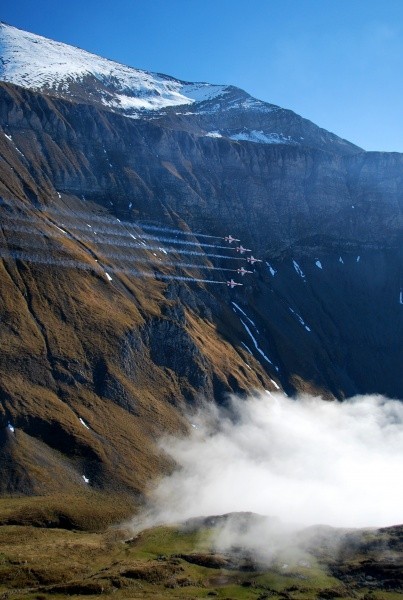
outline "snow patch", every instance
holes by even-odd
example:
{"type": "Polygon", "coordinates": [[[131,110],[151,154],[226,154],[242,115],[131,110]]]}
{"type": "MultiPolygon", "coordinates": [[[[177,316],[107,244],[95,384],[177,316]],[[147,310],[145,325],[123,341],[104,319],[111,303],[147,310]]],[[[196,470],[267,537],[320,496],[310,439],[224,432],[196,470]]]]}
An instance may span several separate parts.
{"type": "Polygon", "coordinates": [[[402,305],[403,305],[403,291],[401,288],[399,298],[399,304],[402,305]]]}
{"type": "Polygon", "coordinates": [[[217,131],[211,131],[206,134],[205,137],[217,138],[221,138],[224,136],[217,131]]]}
{"type": "Polygon", "coordinates": [[[89,484],[89,478],[88,478],[84,475],[82,475],[82,478],[86,484],[89,484]]]}
{"type": "Polygon", "coordinates": [[[344,262],[341,256],[339,258],[339,262],[342,264],[344,264],[344,262]]]}
{"type": "Polygon", "coordinates": [[[357,256],[356,262],[358,263],[360,260],[360,256],[357,256]]]}
{"type": "Polygon", "coordinates": [[[181,89],[181,93],[187,98],[191,99],[195,102],[201,102],[210,101],[224,95],[228,93],[228,87],[221,85],[214,85],[206,83],[193,83],[191,84],[183,85],[181,89]]]}
{"type": "Polygon", "coordinates": [[[84,427],[89,430],[90,428],[86,423],[80,416],[79,419],[79,420],[84,427]]]}
{"type": "Polygon", "coordinates": [[[276,133],[266,133],[262,131],[254,130],[244,130],[244,131],[227,136],[234,141],[245,141],[257,143],[272,144],[288,144],[293,143],[292,137],[276,133]]]}
{"type": "Polygon", "coordinates": [[[266,266],[267,265],[272,276],[274,277],[277,271],[269,264],[271,263],[266,262],[266,266]]]}
{"type": "Polygon", "coordinates": [[[112,277],[108,274],[110,273],[105,272],[105,275],[108,281],[112,281],[112,277]]]}
{"type": "Polygon", "coordinates": [[[20,151],[18,147],[14,144],[14,146],[17,152],[24,158],[26,158],[24,154],[20,151]]]}
{"type": "Polygon", "coordinates": [[[272,379],[270,377],[270,380],[277,390],[280,390],[280,386],[272,379]]]}
{"type": "Polygon", "coordinates": [[[322,265],[320,260],[316,260],[315,263],[315,264],[319,269],[323,269],[322,265]]]}
{"type": "MultiPolygon", "coordinates": [[[[5,137],[11,142],[13,143],[14,147],[20,155],[24,158],[25,158],[25,156],[18,148],[13,141],[12,136],[5,133],[4,132],[5,137]]],[[[1,46],[0,44],[0,48],[1,50],[1,46]]]]}
{"type": "Polygon", "coordinates": [[[295,270],[300,277],[305,280],[305,275],[302,270],[298,263],[294,260],[293,261],[293,265],[295,270]]]}
{"type": "Polygon", "coordinates": [[[9,422],[7,426],[7,428],[10,432],[14,433],[15,431],[15,429],[13,425],[9,422]]]}

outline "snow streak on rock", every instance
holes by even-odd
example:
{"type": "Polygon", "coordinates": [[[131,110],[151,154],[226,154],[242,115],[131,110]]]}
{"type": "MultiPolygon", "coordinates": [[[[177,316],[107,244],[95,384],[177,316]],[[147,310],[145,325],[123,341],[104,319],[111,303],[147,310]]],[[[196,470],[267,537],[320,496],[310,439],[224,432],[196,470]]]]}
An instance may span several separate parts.
{"type": "Polygon", "coordinates": [[[303,327],[309,332],[311,331],[311,328],[307,325],[299,314],[294,310],[290,307],[289,308],[290,312],[295,315],[298,320],[303,327]]]}
{"type": "Polygon", "coordinates": [[[302,270],[298,263],[294,260],[293,261],[293,265],[295,270],[300,277],[305,280],[305,275],[302,270]]]}
{"type": "Polygon", "coordinates": [[[244,321],[240,319],[242,324],[252,340],[253,343],[256,349],[261,355],[269,364],[273,365],[272,361],[270,360],[260,348],[256,340],[251,331],[244,321]]]}
{"type": "Polygon", "coordinates": [[[269,264],[271,263],[266,262],[266,266],[267,265],[271,275],[274,277],[277,271],[269,264]]]}

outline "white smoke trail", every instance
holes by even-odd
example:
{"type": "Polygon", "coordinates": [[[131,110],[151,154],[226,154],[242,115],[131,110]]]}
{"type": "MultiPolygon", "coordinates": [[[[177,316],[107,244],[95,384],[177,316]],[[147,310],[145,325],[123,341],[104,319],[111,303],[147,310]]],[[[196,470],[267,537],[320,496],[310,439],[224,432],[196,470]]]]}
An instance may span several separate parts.
{"type": "Polygon", "coordinates": [[[137,227],[145,231],[154,231],[166,234],[189,236],[213,239],[223,239],[223,237],[210,235],[197,232],[190,232],[175,228],[166,227],[151,225],[137,221],[137,222],[121,220],[116,217],[105,217],[82,211],[71,211],[56,209],[52,207],[47,207],[46,209],[42,209],[42,212],[46,212],[52,214],[57,214],[67,218],[79,218],[85,221],[103,223],[110,226],[118,224],[130,228],[137,227]]]}
{"type": "MultiPolygon", "coordinates": [[[[74,236],[68,231],[64,234],[59,227],[53,224],[57,231],[46,231],[46,235],[59,238],[67,235],[71,238],[79,241],[100,246],[104,245],[109,246],[114,246],[137,250],[143,250],[156,251],[160,250],[160,246],[152,246],[145,243],[139,243],[127,241],[127,242],[120,239],[101,239],[96,236],[91,236],[82,234],[74,236]]],[[[226,260],[246,260],[243,258],[230,256],[175,248],[169,247],[163,248],[167,253],[180,255],[195,256],[209,258],[216,258],[226,260]]],[[[3,223],[0,224],[3,229],[20,233],[24,233],[31,235],[44,236],[44,232],[38,229],[28,227],[15,225],[12,223],[3,223]]]]}
{"type": "MultiPolygon", "coordinates": [[[[111,227],[97,226],[96,230],[87,223],[84,224],[70,223],[66,225],[64,222],[57,225],[63,228],[66,228],[70,231],[76,232],[77,231],[98,236],[97,238],[86,235],[86,239],[95,241],[101,244],[99,234],[106,236],[113,236],[125,238],[133,237],[133,235],[124,229],[123,224],[119,225],[119,229],[112,229],[111,227]]],[[[171,238],[160,237],[145,234],[136,230],[136,236],[142,240],[152,241],[162,243],[169,243],[173,245],[178,245],[191,246],[203,248],[211,248],[227,250],[232,248],[215,244],[202,243],[171,238]]],[[[33,224],[33,219],[24,215],[17,215],[7,223],[2,222],[10,229],[15,223],[20,221],[33,224]]],[[[36,218],[36,225],[43,225],[44,221],[38,218],[36,218]]],[[[51,220],[46,223],[56,226],[51,220]]]]}
{"type": "MultiPolygon", "coordinates": [[[[168,243],[174,245],[190,246],[204,248],[212,248],[225,250],[229,249],[225,246],[221,246],[214,244],[210,244],[180,240],[174,238],[170,238],[153,236],[137,232],[137,236],[142,240],[152,241],[162,243],[168,243]]],[[[130,233],[123,231],[125,230],[119,232],[115,231],[104,231],[100,230],[102,235],[108,235],[126,238],[131,237],[130,233]]],[[[87,231],[89,230],[82,226],[73,225],[68,227],[71,229],[81,231],[87,231]]]]}
{"type": "MultiPolygon", "coordinates": [[[[135,254],[121,254],[110,252],[101,251],[98,256],[99,259],[114,260],[120,262],[137,263],[158,266],[166,266],[174,268],[201,270],[210,270],[224,272],[237,272],[237,269],[231,269],[219,267],[211,265],[173,261],[168,259],[164,248],[159,247],[159,251],[164,250],[164,252],[158,256],[152,257],[141,257],[135,254]]],[[[18,238],[18,247],[24,246],[26,250],[32,253],[45,250],[43,244],[36,243],[32,237],[33,233],[40,236],[42,232],[34,230],[21,226],[16,230],[31,235],[28,239],[18,238]]],[[[63,232],[56,232],[52,237],[61,238],[66,237],[63,232]]],[[[60,246],[61,251],[64,246],[60,246]]],[[[9,250],[4,249],[5,253],[9,250]]]]}
{"type": "Polygon", "coordinates": [[[104,271],[100,266],[73,259],[62,258],[62,257],[55,258],[48,255],[42,255],[30,252],[0,248],[0,258],[5,260],[9,259],[18,260],[31,263],[40,264],[65,268],[77,269],[89,271],[104,271]]]}
{"type": "Polygon", "coordinates": [[[72,259],[58,258],[47,256],[43,256],[29,252],[0,248],[0,258],[5,259],[9,259],[20,260],[26,262],[64,268],[98,271],[103,275],[107,269],[107,272],[127,274],[140,278],[151,278],[159,280],[168,280],[215,284],[226,284],[226,282],[201,278],[197,278],[188,276],[183,276],[141,271],[131,268],[126,268],[116,267],[108,265],[104,267],[97,264],[95,265],[72,259]]]}
{"type": "Polygon", "coordinates": [[[178,234],[186,236],[193,236],[197,238],[201,237],[202,238],[218,239],[221,240],[225,238],[218,236],[214,236],[197,232],[186,232],[180,229],[164,228],[145,224],[137,223],[138,226],[147,231],[158,231],[162,233],[178,234]]]}
{"type": "Polygon", "coordinates": [[[319,523],[345,527],[385,526],[403,523],[403,403],[378,396],[357,397],[344,402],[328,402],[305,395],[293,401],[279,393],[255,395],[246,401],[233,399],[232,418],[211,406],[191,420],[196,427],[186,439],[169,438],[163,441],[162,447],[176,462],[178,470],[158,483],[151,496],[151,511],[142,518],[146,524],[182,521],[191,517],[249,511],[307,525],[319,523]]]}
{"type": "MultiPolygon", "coordinates": [[[[223,240],[223,236],[215,236],[198,232],[191,232],[176,228],[151,225],[137,221],[137,222],[121,220],[111,215],[107,217],[88,212],[71,209],[72,210],[64,210],[53,207],[45,207],[41,208],[34,208],[38,213],[59,215],[65,218],[77,219],[81,219],[86,222],[93,223],[104,224],[111,227],[121,226],[133,229],[137,228],[146,231],[154,231],[169,235],[179,235],[210,239],[223,240]]],[[[19,208],[26,211],[27,206],[23,203],[17,200],[7,202],[0,198],[0,206],[13,207],[19,208]]]]}
{"type": "Polygon", "coordinates": [[[31,236],[31,235],[43,237],[48,236],[58,238],[67,236],[74,240],[72,235],[68,232],[49,222],[45,224],[49,226],[57,227],[57,231],[48,229],[46,230],[36,228],[34,223],[30,226],[26,225],[18,225],[10,222],[6,222],[2,221],[0,225],[2,229],[16,233],[23,233],[31,236]]]}

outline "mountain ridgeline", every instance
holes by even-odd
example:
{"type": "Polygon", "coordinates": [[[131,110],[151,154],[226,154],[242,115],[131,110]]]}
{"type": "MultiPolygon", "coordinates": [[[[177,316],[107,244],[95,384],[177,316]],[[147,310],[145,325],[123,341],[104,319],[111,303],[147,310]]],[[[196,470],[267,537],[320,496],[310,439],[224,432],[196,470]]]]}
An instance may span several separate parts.
{"type": "Polygon", "coordinates": [[[357,394],[378,393],[402,399],[403,325],[403,154],[367,152],[289,111],[255,99],[233,86],[191,83],[126,67],[79,50],[2,24],[0,35],[0,214],[0,318],[1,354],[0,375],[0,491],[34,493],[84,486],[143,493],[151,476],[173,468],[156,444],[161,433],[185,433],[190,426],[186,415],[204,400],[226,403],[228,393],[281,388],[289,394],[304,390],[339,400],[357,394]],[[222,238],[231,233],[261,261],[251,268],[222,238]],[[233,290],[224,285],[231,276],[245,285],[233,290]],[[240,278],[235,271],[240,265],[255,272],[240,278]]]}

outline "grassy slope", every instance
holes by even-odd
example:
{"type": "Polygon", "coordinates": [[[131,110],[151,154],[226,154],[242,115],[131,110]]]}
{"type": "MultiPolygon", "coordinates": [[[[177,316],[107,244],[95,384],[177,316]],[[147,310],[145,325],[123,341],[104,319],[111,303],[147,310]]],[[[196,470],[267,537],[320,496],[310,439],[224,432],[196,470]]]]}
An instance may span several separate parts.
{"type": "MultiPolygon", "coordinates": [[[[278,556],[270,567],[265,568],[249,562],[236,563],[231,556],[214,553],[210,541],[211,530],[205,527],[186,531],[176,527],[159,527],[144,531],[133,539],[125,526],[104,528],[113,517],[122,518],[130,512],[129,504],[115,498],[108,503],[93,496],[69,501],[77,523],[88,531],[38,527],[27,525],[0,525],[0,598],[63,598],[73,595],[88,595],[119,598],[185,599],[214,597],[234,600],[276,598],[305,600],[317,598],[355,598],[369,600],[397,600],[399,593],[382,589],[358,576],[347,581],[332,576],[331,571],[342,554],[334,548],[329,552],[329,545],[306,552],[302,563],[300,552],[294,561],[287,555],[288,565],[283,564],[284,557],[278,556]]],[[[395,534],[400,540],[401,533],[385,531],[378,533],[364,534],[361,543],[344,552],[343,567],[351,571],[358,565],[367,564],[372,558],[375,539],[385,545],[385,536],[391,539],[395,534]]],[[[9,499],[0,502],[0,523],[6,523],[12,516],[22,524],[24,515],[27,523],[40,508],[38,498],[33,504],[26,499],[9,499]]],[[[62,499],[46,499],[42,511],[54,512],[62,499]]]]}

